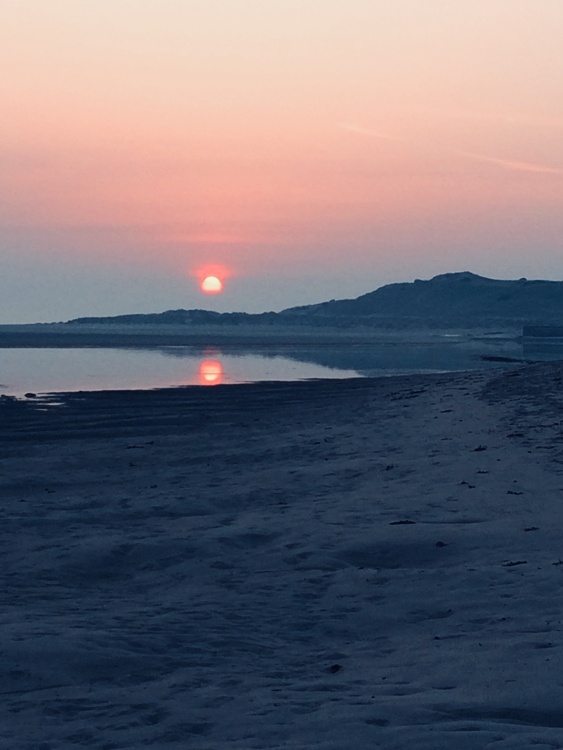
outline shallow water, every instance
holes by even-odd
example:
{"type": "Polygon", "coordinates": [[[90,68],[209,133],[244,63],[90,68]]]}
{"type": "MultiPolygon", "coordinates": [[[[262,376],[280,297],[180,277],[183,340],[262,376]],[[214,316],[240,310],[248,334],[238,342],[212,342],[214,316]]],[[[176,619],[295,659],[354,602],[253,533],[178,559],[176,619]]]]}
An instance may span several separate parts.
{"type": "Polygon", "coordinates": [[[136,389],[193,385],[212,385],[273,380],[289,381],[324,378],[337,378],[467,370],[508,365],[504,358],[517,360],[531,355],[533,360],[555,359],[561,357],[562,350],[551,348],[542,352],[525,352],[517,341],[489,341],[441,337],[422,343],[399,339],[373,345],[354,345],[280,346],[270,349],[250,350],[236,349],[222,350],[197,346],[171,346],[155,348],[0,348],[0,393],[17,396],[30,392],[38,393],[87,390],[136,389]]]}
{"type": "Polygon", "coordinates": [[[271,380],[284,380],[289,381],[314,378],[345,378],[359,375],[354,369],[333,368],[309,362],[302,362],[283,356],[268,356],[256,354],[227,354],[214,350],[200,351],[185,347],[172,347],[163,349],[55,348],[17,348],[0,350],[0,393],[17,396],[29,392],[37,393],[86,390],[139,389],[174,386],[197,385],[213,386],[223,383],[238,383],[271,380]]]}

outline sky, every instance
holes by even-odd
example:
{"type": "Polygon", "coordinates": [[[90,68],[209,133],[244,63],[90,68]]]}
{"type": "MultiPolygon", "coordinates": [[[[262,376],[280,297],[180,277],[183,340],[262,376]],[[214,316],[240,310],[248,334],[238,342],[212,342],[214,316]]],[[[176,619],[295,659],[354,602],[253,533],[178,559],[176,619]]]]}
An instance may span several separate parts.
{"type": "Polygon", "coordinates": [[[553,0],[0,0],[0,323],[50,322],[74,317],[191,308],[254,312],[357,296],[389,283],[465,270],[495,278],[563,278],[563,1],[553,0]],[[209,272],[225,282],[222,294],[203,295],[198,284],[209,272]]]}

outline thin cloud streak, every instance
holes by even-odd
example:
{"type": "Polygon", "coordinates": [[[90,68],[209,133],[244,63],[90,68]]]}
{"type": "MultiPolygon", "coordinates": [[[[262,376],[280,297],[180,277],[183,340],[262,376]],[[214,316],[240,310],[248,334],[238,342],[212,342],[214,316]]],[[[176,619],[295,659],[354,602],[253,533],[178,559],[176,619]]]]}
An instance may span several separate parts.
{"type": "MultiPolygon", "coordinates": [[[[501,168],[529,173],[544,174],[563,175],[563,168],[554,167],[517,160],[513,160],[490,156],[462,150],[451,147],[443,147],[443,150],[460,155],[472,160],[493,164],[501,168]]],[[[338,127],[347,131],[374,138],[386,140],[398,141],[408,143],[417,143],[416,139],[407,139],[389,135],[351,123],[338,123],[338,127]]]]}
{"type": "Polygon", "coordinates": [[[515,160],[511,160],[474,153],[455,149],[450,149],[454,152],[473,160],[480,161],[493,164],[506,169],[531,173],[538,173],[563,175],[563,169],[554,167],[515,160]]]}

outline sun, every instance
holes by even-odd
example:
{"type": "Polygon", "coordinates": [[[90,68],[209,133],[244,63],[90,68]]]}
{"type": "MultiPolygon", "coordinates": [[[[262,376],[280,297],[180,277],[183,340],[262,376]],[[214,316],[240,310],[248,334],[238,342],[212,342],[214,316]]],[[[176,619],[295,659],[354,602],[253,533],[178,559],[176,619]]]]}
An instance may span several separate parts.
{"type": "Polygon", "coordinates": [[[223,290],[223,284],[220,278],[216,276],[211,275],[205,277],[202,281],[200,285],[201,291],[207,294],[220,294],[223,290]]]}
{"type": "Polygon", "coordinates": [[[205,294],[210,295],[218,295],[225,291],[225,287],[228,280],[232,278],[233,272],[231,268],[221,263],[207,263],[191,270],[191,275],[195,277],[200,291],[205,294]]]}

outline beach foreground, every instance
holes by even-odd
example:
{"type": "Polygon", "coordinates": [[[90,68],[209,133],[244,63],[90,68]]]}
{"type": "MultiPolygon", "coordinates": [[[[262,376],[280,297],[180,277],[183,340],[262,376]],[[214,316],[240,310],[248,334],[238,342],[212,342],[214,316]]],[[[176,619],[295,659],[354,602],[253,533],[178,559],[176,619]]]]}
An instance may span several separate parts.
{"type": "Polygon", "coordinates": [[[551,363],[510,370],[376,379],[72,394],[22,402],[0,401],[1,565],[3,606],[1,611],[2,685],[0,747],[25,749],[86,748],[294,749],[402,748],[471,750],[563,747],[563,615],[560,592],[563,581],[563,364],[551,363]]]}

